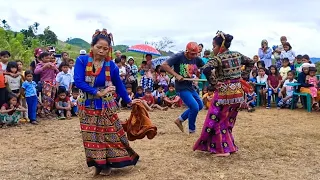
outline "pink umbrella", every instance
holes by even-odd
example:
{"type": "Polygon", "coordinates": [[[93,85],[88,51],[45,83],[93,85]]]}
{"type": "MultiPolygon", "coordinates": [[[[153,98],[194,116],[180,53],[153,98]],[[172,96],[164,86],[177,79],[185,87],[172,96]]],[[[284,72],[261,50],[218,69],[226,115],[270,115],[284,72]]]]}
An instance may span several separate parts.
{"type": "Polygon", "coordinates": [[[144,54],[149,54],[159,56],[161,56],[161,53],[153,47],[149,45],[143,44],[138,44],[140,45],[135,45],[129,48],[128,51],[136,52],[144,54]]]}

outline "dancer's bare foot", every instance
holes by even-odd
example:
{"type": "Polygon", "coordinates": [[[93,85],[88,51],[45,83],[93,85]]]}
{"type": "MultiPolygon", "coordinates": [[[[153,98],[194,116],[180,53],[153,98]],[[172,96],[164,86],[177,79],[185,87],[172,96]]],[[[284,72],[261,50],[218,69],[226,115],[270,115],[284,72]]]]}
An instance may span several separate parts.
{"type": "Polygon", "coordinates": [[[181,121],[179,120],[181,119],[176,119],[174,122],[178,127],[181,131],[182,132],[184,132],[184,129],[181,121]]]}
{"type": "Polygon", "coordinates": [[[166,107],[165,107],[161,110],[166,111],[168,110],[168,109],[167,105],[166,107]]]}
{"type": "Polygon", "coordinates": [[[230,153],[223,153],[219,154],[215,154],[216,157],[226,157],[230,155],[230,153]]]}
{"type": "Polygon", "coordinates": [[[103,169],[100,174],[105,176],[109,176],[111,173],[111,168],[106,168],[108,169],[103,169]]]}
{"type": "Polygon", "coordinates": [[[102,169],[100,168],[95,168],[93,175],[95,177],[99,175],[101,173],[102,169]]]}

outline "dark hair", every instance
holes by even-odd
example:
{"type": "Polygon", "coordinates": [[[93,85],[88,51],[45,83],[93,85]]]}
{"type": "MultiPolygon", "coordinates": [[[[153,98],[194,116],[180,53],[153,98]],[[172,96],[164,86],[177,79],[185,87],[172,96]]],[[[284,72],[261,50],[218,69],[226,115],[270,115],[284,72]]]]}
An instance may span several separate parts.
{"type": "Polygon", "coordinates": [[[210,55],[211,53],[211,51],[209,50],[205,50],[204,53],[204,55],[210,55]]]}
{"type": "Polygon", "coordinates": [[[279,72],[276,66],[277,65],[272,65],[269,67],[270,73],[271,75],[271,68],[274,68],[275,70],[275,76],[279,76],[279,72]]]}
{"type": "Polygon", "coordinates": [[[317,71],[316,67],[309,67],[309,72],[312,71],[313,72],[317,72],[317,71]]]}
{"type": "Polygon", "coordinates": [[[11,72],[11,68],[17,68],[18,70],[18,66],[16,62],[15,61],[11,61],[9,62],[8,62],[6,70],[7,72],[11,72]]]}
{"type": "Polygon", "coordinates": [[[58,95],[63,94],[61,93],[66,93],[67,94],[66,88],[63,86],[59,86],[58,89],[58,95]]]}
{"type": "Polygon", "coordinates": [[[144,91],[147,93],[152,93],[152,90],[149,88],[148,88],[144,91]]]}
{"type": "Polygon", "coordinates": [[[115,61],[116,64],[121,63],[121,58],[116,58],[115,61]]]}
{"type": "Polygon", "coordinates": [[[69,63],[70,61],[74,62],[74,59],[69,58],[68,61],[69,63]]]}
{"type": "Polygon", "coordinates": [[[0,54],[1,57],[7,55],[10,57],[11,56],[10,52],[5,50],[6,51],[1,51],[0,54]]]}
{"type": "Polygon", "coordinates": [[[127,56],[125,55],[121,55],[121,57],[119,58],[123,59],[127,59],[127,56]]]}
{"type": "MultiPolygon", "coordinates": [[[[233,36],[229,34],[224,34],[225,40],[224,47],[228,49],[231,45],[232,39],[233,41],[233,36]]],[[[213,38],[213,39],[218,46],[221,46],[224,39],[220,36],[217,36],[213,38]]]]}
{"type": "Polygon", "coordinates": [[[176,86],[172,83],[171,83],[167,86],[170,87],[174,87],[176,86]]]}
{"type": "Polygon", "coordinates": [[[286,46],[290,47],[289,48],[290,51],[292,48],[292,47],[289,42],[285,42],[283,45],[283,47],[286,46]]]}
{"type": "Polygon", "coordinates": [[[165,73],[167,72],[163,69],[161,67],[160,69],[160,73],[164,72],[165,73]]]}
{"type": "Polygon", "coordinates": [[[33,75],[33,72],[30,70],[26,70],[28,71],[25,71],[24,75],[25,77],[30,74],[33,75]]]}
{"type": "Polygon", "coordinates": [[[65,66],[69,67],[69,64],[68,63],[63,61],[63,63],[62,61],[60,65],[59,66],[59,71],[62,71],[62,67],[67,67],[65,66]]]}
{"type": "Polygon", "coordinates": [[[209,85],[207,88],[207,91],[211,91],[211,92],[215,91],[215,90],[214,86],[209,85]]]}
{"type": "Polygon", "coordinates": [[[292,73],[294,76],[295,72],[294,70],[291,70],[287,72],[287,74],[292,73]]]}
{"type": "Polygon", "coordinates": [[[286,62],[284,61],[289,62],[289,59],[287,58],[283,58],[283,60],[281,61],[286,62]]]}
{"type": "Polygon", "coordinates": [[[23,64],[24,63],[20,60],[17,60],[14,62],[18,63],[19,62],[23,64]]]}
{"type": "Polygon", "coordinates": [[[79,88],[74,87],[73,89],[72,87],[72,93],[79,93],[80,92],[79,88]]]}
{"type": "Polygon", "coordinates": [[[297,58],[298,59],[302,59],[304,57],[301,55],[297,55],[296,59],[297,58]]]}
{"type": "Polygon", "coordinates": [[[262,70],[266,72],[266,68],[262,67],[261,67],[257,69],[262,70]]]}
{"type": "Polygon", "coordinates": [[[203,48],[204,47],[202,43],[200,43],[199,46],[201,46],[203,48]]]}
{"type": "Polygon", "coordinates": [[[62,52],[61,55],[62,58],[64,54],[66,54],[70,55],[66,52],[62,52]]]}
{"type": "Polygon", "coordinates": [[[141,61],[143,62],[141,63],[146,65],[147,63],[147,61],[141,61]]]}
{"type": "Polygon", "coordinates": [[[152,59],[152,55],[150,54],[146,54],[145,57],[150,56],[152,59]]]}
{"type": "Polygon", "coordinates": [[[305,59],[310,60],[310,57],[306,54],[302,56],[302,59],[305,59]]]}
{"type": "Polygon", "coordinates": [[[265,67],[265,65],[264,61],[258,61],[257,64],[257,66],[261,65],[264,69],[265,67]]]}
{"type": "Polygon", "coordinates": [[[143,87],[141,86],[137,86],[136,90],[138,91],[139,90],[143,90],[143,87]]]}
{"type": "Polygon", "coordinates": [[[8,103],[12,98],[14,98],[18,99],[18,96],[15,94],[11,92],[9,92],[8,95],[7,99],[8,103]]]}
{"type": "Polygon", "coordinates": [[[44,57],[51,56],[50,53],[46,52],[42,52],[39,56],[39,58],[41,61],[44,57]]]}
{"type": "Polygon", "coordinates": [[[161,65],[157,65],[155,69],[155,70],[157,73],[160,69],[161,71],[161,65]]]}
{"type": "Polygon", "coordinates": [[[126,89],[131,88],[132,90],[132,85],[130,84],[126,84],[126,89]]]}
{"type": "Polygon", "coordinates": [[[100,34],[96,36],[92,39],[91,46],[92,46],[96,45],[99,40],[103,40],[107,41],[110,46],[111,44],[111,40],[109,36],[105,36],[105,35],[100,34]]]}

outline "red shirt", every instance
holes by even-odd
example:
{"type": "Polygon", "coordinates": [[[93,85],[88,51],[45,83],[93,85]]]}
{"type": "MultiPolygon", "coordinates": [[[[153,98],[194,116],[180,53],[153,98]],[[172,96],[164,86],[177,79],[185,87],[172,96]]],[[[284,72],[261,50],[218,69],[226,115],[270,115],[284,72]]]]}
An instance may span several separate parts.
{"type": "MultiPolygon", "coordinates": [[[[9,104],[6,103],[1,106],[6,108],[6,110],[10,109],[10,108],[9,104]]],[[[13,110],[7,113],[8,115],[12,115],[16,110],[13,110]]],[[[18,102],[15,107],[14,105],[14,108],[18,108],[19,106],[18,102]]]]}
{"type": "Polygon", "coordinates": [[[279,83],[282,79],[283,78],[281,76],[277,76],[279,77],[273,75],[269,75],[267,80],[270,81],[270,85],[274,88],[277,88],[279,84],[279,83]]]}
{"type": "Polygon", "coordinates": [[[70,99],[67,95],[65,99],[60,99],[58,96],[55,100],[55,102],[59,102],[60,101],[65,102],[69,102],[70,100],[70,99]]]}
{"type": "Polygon", "coordinates": [[[154,100],[153,96],[143,96],[141,99],[146,101],[148,105],[150,105],[154,104],[154,100]]]}

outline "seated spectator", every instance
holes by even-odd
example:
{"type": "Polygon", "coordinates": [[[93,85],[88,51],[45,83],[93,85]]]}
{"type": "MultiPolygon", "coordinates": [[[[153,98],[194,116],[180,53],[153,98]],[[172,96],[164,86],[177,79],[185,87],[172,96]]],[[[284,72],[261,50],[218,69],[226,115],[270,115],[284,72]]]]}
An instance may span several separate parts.
{"type": "Polygon", "coordinates": [[[58,95],[56,99],[55,100],[55,107],[57,111],[56,112],[58,116],[58,119],[62,120],[68,118],[66,119],[71,119],[71,114],[72,116],[71,109],[72,111],[70,99],[67,95],[67,91],[64,90],[66,89],[60,88],[59,87],[58,94],[58,95]]]}
{"type": "Polygon", "coordinates": [[[282,66],[279,71],[280,74],[282,78],[282,81],[285,81],[287,77],[287,74],[290,70],[291,72],[291,67],[289,66],[290,64],[289,65],[289,60],[288,58],[284,58],[282,61],[282,66]]]}
{"type": "Polygon", "coordinates": [[[161,86],[157,86],[159,87],[155,90],[154,91],[152,94],[155,100],[155,104],[157,104],[161,106],[163,106],[164,102],[165,92],[164,93],[164,88],[161,86]]]}
{"type": "Polygon", "coordinates": [[[142,87],[143,86],[138,86],[135,94],[134,99],[141,99],[144,95],[144,91],[142,87]]]}
{"type": "Polygon", "coordinates": [[[207,93],[203,95],[203,102],[206,110],[208,110],[210,108],[211,100],[213,99],[214,93],[214,89],[215,91],[214,87],[209,85],[207,88],[208,93],[207,91],[207,93]]]}
{"type": "Polygon", "coordinates": [[[178,96],[176,90],[175,92],[175,88],[174,84],[170,83],[168,87],[168,92],[167,90],[166,95],[164,99],[165,105],[173,109],[176,107],[180,107],[182,103],[180,97],[178,96]]]}
{"type": "Polygon", "coordinates": [[[266,71],[265,68],[261,67],[259,69],[259,76],[257,76],[257,83],[262,84],[266,84],[263,86],[261,86],[260,91],[256,93],[260,93],[261,99],[261,103],[264,107],[266,104],[266,95],[268,87],[267,78],[268,80],[268,75],[266,75],[266,71]]]}
{"type": "Polygon", "coordinates": [[[148,111],[153,111],[154,108],[161,110],[166,110],[169,108],[167,107],[161,107],[160,105],[156,104],[154,98],[152,94],[152,90],[150,89],[146,89],[145,91],[145,95],[141,98],[142,100],[142,102],[148,111]]]}
{"type": "Polygon", "coordinates": [[[164,70],[160,69],[160,74],[158,74],[156,78],[157,84],[158,86],[162,86],[163,87],[165,92],[169,91],[168,90],[168,88],[169,80],[170,80],[168,76],[164,70]]]}
{"type": "Polygon", "coordinates": [[[78,88],[73,88],[72,91],[72,95],[70,99],[71,105],[71,112],[73,116],[77,116],[78,114],[78,105],[77,103],[80,91],[78,88]]]}
{"type": "MultiPolygon", "coordinates": [[[[126,86],[126,90],[130,99],[133,100],[134,98],[134,94],[132,90],[132,85],[131,84],[127,84],[126,86]]],[[[120,99],[120,103],[121,107],[128,107],[128,104],[123,101],[121,100],[123,99],[120,99]]]]}
{"type": "Polygon", "coordinates": [[[283,86],[281,90],[282,93],[279,93],[279,97],[280,99],[278,103],[278,108],[290,108],[292,103],[293,103],[292,101],[293,97],[294,87],[290,86],[288,86],[289,83],[293,83],[298,82],[294,79],[294,75],[295,76],[293,71],[289,71],[287,75],[287,80],[285,80],[283,86]],[[282,95],[284,94],[285,96],[282,95]]]}
{"type": "Polygon", "coordinates": [[[148,70],[141,79],[140,83],[145,92],[146,89],[150,89],[152,91],[154,87],[154,83],[153,76],[151,70],[148,70]]]}
{"type": "Polygon", "coordinates": [[[0,111],[0,125],[2,128],[6,128],[8,125],[12,125],[14,126],[18,125],[18,123],[20,119],[22,116],[22,112],[26,112],[27,110],[18,103],[18,98],[15,94],[11,93],[9,93],[8,100],[8,102],[3,104],[0,111]]]}

